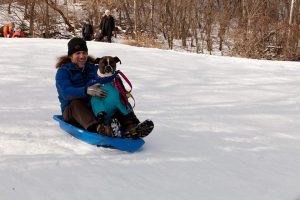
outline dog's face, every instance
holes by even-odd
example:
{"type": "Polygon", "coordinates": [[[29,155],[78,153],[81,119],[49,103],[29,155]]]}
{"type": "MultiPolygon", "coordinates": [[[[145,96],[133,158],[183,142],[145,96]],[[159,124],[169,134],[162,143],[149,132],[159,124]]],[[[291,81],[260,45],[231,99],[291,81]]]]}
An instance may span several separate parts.
{"type": "Polygon", "coordinates": [[[116,70],[116,65],[119,61],[121,65],[121,60],[117,57],[107,56],[103,56],[105,57],[98,58],[93,62],[96,64],[98,64],[98,75],[102,75],[105,76],[114,74],[114,73],[116,70]]]}

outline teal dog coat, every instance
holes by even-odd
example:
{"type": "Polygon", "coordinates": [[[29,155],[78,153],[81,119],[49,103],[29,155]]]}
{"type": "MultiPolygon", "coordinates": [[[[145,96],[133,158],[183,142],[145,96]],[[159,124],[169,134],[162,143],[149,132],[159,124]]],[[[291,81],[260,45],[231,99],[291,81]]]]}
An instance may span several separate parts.
{"type": "Polygon", "coordinates": [[[96,116],[100,113],[103,112],[105,113],[104,118],[105,122],[108,122],[118,109],[123,115],[126,115],[133,111],[130,105],[125,105],[125,104],[121,102],[121,97],[119,92],[114,85],[113,82],[109,82],[100,86],[99,87],[107,92],[107,96],[103,98],[93,96],[91,99],[91,104],[94,115],[96,116]]]}

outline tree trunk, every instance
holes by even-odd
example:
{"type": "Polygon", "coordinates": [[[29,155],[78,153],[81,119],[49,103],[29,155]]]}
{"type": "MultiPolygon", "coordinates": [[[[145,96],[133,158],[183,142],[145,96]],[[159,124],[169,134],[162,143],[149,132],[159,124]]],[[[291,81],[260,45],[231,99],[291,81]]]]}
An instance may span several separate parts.
{"type": "Polygon", "coordinates": [[[45,38],[49,38],[50,37],[49,32],[50,27],[49,26],[49,17],[50,19],[49,15],[49,11],[48,0],[46,0],[46,6],[45,4],[46,8],[46,17],[44,18],[45,20],[45,31],[44,36],[45,38]]]}
{"type": "Polygon", "coordinates": [[[137,37],[137,7],[136,0],[134,0],[134,35],[136,39],[137,37]]]}
{"type": "Polygon", "coordinates": [[[150,24],[151,22],[150,26],[151,34],[154,35],[154,0],[150,0],[151,7],[150,16],[150,22],[151,20],[150,24]]]}
{"type": "Polygon", "coordinates": [[[291,4],[290,13],[289,21],[289,25],[291,25],[293,21],[293,12],[294,8],[295,0],[291,0],[291,4]]]}
{"type": "Polygon", "coordinates": [[[11,12],[11,5],[13,1],[14,0],[10,0],[8,7],[8,13],[10,16],[11,12]]]}
{"type": "Polygon", "coordinates": [[[68,27],[68,31],[71,32],[73,32],[74,36],[75,34],[75,30],[74,28],[70,23],[68,19],[64,14],[59,8],[57,8],[56,4],[50,0],[47,0],[46,3],[53,9],[59,13],[62,17],[64,21],[68,27]]]}
{"type": "Polygon", "coordinates": [[[28,5],[29,1],[28,3],[29,0],[25,0],[24,3],[24,20],[30,19],[29,18],[28,9],[28,5]]]}
{"type": "Polygon", "coordinates": [[[129,24],[129,28],[132,32],[133,27],[132,22],[130,16],[130,14],[128,10],[127,0],[126,0],[123,2],[123,6],[125,13],[128,26],[129,24]]]}
{"type": "Polygon", "coordinates": [[[34,27],[35,11],[35,6],[36,0],[32,0],[31,2],[30,11],[29,28],[29,32],[32,37],[34,37],[34,27]]]}

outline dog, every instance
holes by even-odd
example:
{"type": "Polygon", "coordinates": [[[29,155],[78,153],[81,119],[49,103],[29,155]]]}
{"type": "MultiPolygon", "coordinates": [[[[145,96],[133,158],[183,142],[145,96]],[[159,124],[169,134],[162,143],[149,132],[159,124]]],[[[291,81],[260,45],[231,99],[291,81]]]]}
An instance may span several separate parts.
{"type": "Polygon", "coordinates": [[[94,63],[98,65],[97,76],[98,74],[98,82],[101,83],[101,89],[107,91],[107,95],[105,98],[93,97],[92,96],[91,103],[94,114],[98,117],[102,117],[99,115],[103,115],[104,122],[108,123],[109,121],[116,112],[119,111],[124,115],[128,114],[133,111],[129,105],[125,105],[121,102],[121,98],[120,93],[115,86],[115,78],[117,77],[116,68],[118,62],[122,63],[118,57],[105,56],[100,58],[96,58],[94,63]]]}
{"type": "Polygon", "coordinates": [[[107,56],[103,56],[105,57],[97,58],[95,59],[94,63],[97,64],[98,64],[98,69],[97,73],[99,77],[108,77],[113,75],[113,74],[116,70],[116,65],[119,61],[121,65],[121,60],[117,57],[107,56]]]}
{"type": "Polygon", "coordinates": [[[103,123],[108,124],[111,122],[112,118],[117,112],[121,113],[118,118],[118,120],[121,125],[124,133],[125,131],[124,137],[132,138],[135,139],[149,135],[154,127],[154,123],[150,120],[146,120],[140,124],[140,122],[134,113],[131,105],[126,101],[122,101],[122,96],[116,86],[116,79],[121,79],[118,75],[117,67],[117,63],[121,64],[121,60],[118,57],[106,56],[100,58],[96,58],[94,62],[98,67],[97,73],[99,81],[102,85],[100,87],[107,92],[107,96],[105,98],[93,97],[91,99],[91,104],[93,111],[95,115],[98,119],[103,120],[103,123]]]}

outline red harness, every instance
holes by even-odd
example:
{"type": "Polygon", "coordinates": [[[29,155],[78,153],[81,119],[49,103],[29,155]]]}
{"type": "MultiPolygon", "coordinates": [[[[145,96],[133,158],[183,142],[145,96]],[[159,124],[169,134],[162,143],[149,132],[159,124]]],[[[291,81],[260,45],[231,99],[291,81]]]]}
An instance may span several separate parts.
{"type": "Polygon", "coordinates": [[[126,105],[130,104],[129,100],[127,100],[131,97],[133,100],[133,109],[135,106],[135,100],[131,93],[132,89],[132,85],[128,78],[119,70],[118,69],[118,74],[121,76],[116,76],[116,78],[114,80],[114,85],[117,89],[119,92],[121,96],[122,103],[126,105]],[[124,85],[122,79],[123,78],[130,87],[130,90],[127,90],[124,85]]]}

